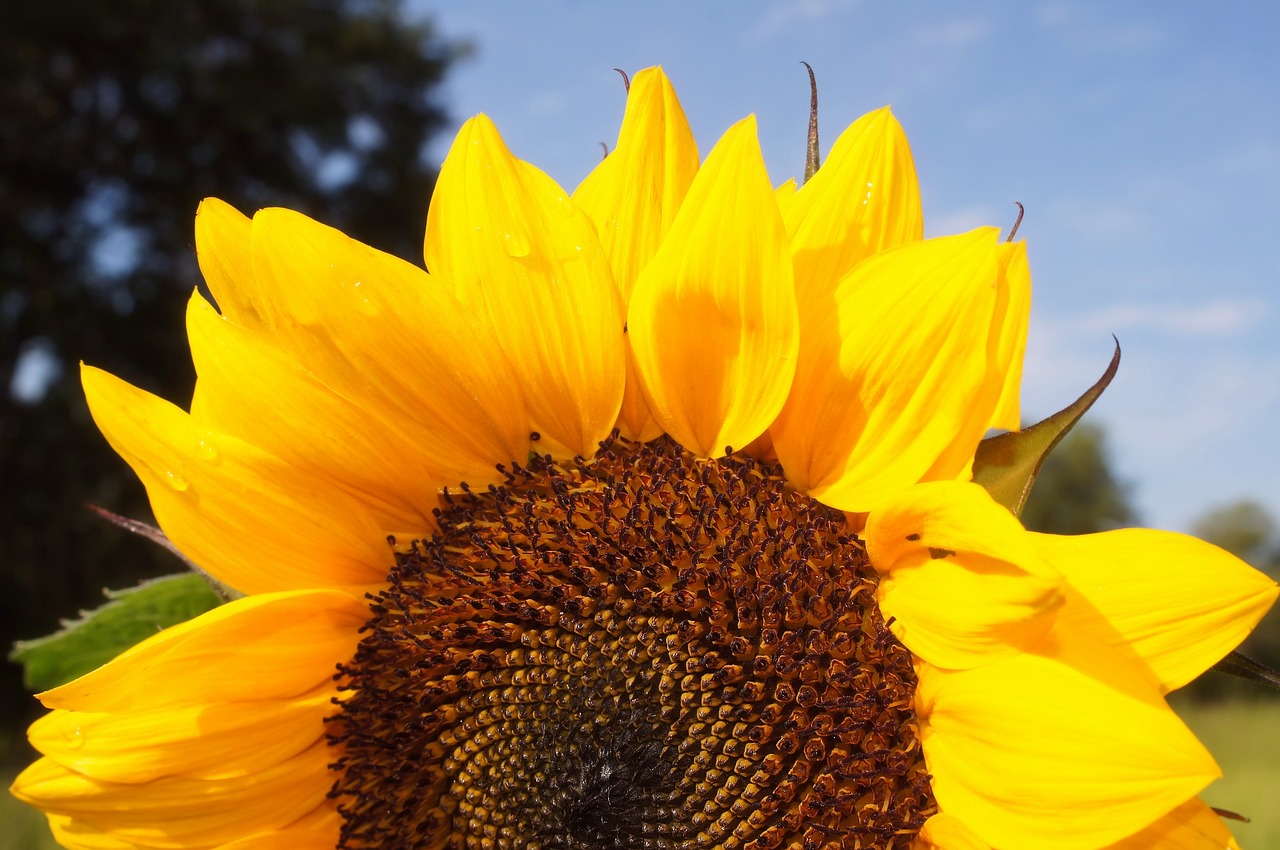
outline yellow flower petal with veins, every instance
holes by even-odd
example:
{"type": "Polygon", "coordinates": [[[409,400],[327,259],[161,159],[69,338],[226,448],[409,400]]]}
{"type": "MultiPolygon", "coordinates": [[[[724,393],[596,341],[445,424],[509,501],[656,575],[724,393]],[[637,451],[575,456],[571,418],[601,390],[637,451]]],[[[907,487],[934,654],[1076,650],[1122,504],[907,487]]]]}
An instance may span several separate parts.
{"type": "Polygon", "coordinates": [[[591,456],[613,427],[621,405],[626,372],[623,331],[624,310],[605,255],[589,219],[548,176],[510,154],[489,118],[481,114],[465,123],[444,162],[428,212],[424,259],[431,274],[463,303],[481,312],[513,367],[535,429],[547,442],[540,450],[591,456]]]}
{"type": "Polygon", "coordinates": [[[1044,559],[1055,566],[1088,603],[1069,606],[1063,614],[1072,630],[1120,642],[1136,651],[1159,677],[1166,691],[1186,685],[1239,644],[1274,603],[1280,590],[1275,581],[1221,549],[1186,535],[1146,529],[1130,529],[1081,536],[1029,535],[1032,544],[1044,559]]]}
{"type": "Polygon", "coordinates": [[[990,332],[997,304],[998,252],[994,227],[959,236],[927,240],[878,254],[855,267],[830,293],[830,300],[812,314],[826,317],[804,328],[795,380],[785,407],[771,429],[775,449],[790,479],[817,499],[846,511],[866,511],[891,492],[918,481],[957,478],[965,469],[989,423],[1005,378],[992,363],[990,332]]]}
{"type": "Polygon", "coordinates": [[[989,427],[1013,431],[1022,428],[1020,397],[1024,358],[1029,324],[1032,289],[1025,243],[1003,243],[999,248],[1001,263],[1001,280],[997,292],[996,318],[993,322],[993,334],[995,338],[995,369],[1004,379],[989,427]]]}
{"type": "Polygon", "coordinates": [[[699,172],[661,249],[642,273],[633,293],[628,315],[629,337],[651,412],[666,432],[698,456],[721,456],[727,446],[742,448],[764,432],[780,409],[790,385],[798,342],[795,298],[785,233],[756,139],[754,118],[745,119],[726,132],[699,172]]]}
{"type": "MultiPolygon", "coordinates": [[[[575,191],[572,198],[593,222],[625,304],[641,271],[653,257],[674,220],[699,166],[697,147],[674,90],[661,68],[648,68],[636,74],[629,88],[626,111],[615,150],[600,163],[575,191]]],[[[627,383],[618,424],[624,437],[648,441],[663,432],[651,415],[641,392],[634,356],[628,351],[627,383]]]]}
{"type": "Polygon", "coordinates": [[[793,255],[797,293],[803,322],[810,309],[823,310],[830,290],[843,275],[869,256],[923,238],[923,218],[918,182],[906,135],[887,106],[859,118],[840,135],[819,171],[782,206],[793,255]]]}

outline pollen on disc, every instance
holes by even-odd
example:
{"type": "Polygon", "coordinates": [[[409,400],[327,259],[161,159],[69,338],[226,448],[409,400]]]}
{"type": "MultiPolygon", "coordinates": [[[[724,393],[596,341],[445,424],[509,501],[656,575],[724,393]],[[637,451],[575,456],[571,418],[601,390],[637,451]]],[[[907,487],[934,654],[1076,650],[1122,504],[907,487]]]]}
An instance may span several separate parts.
{"type": "Polygon", "coordinates": [[[388,588],[371,601],[371,618],[355,658],[341,667],[344,695],[330,727],[344,848],[466,848],[470,850],[633,850],[907,847],[935,806],[912,711],[915,678],[909,654],[888,631],[876,605],[876,576],[843,516],[794,490],[776,466],[736,457],[700,461],[666,438],[646,445],[614,439],[591,461],[555,462],[548,456],[506,467],[503,486],[445,495],[437,534],[398,557],[388,588]]]}

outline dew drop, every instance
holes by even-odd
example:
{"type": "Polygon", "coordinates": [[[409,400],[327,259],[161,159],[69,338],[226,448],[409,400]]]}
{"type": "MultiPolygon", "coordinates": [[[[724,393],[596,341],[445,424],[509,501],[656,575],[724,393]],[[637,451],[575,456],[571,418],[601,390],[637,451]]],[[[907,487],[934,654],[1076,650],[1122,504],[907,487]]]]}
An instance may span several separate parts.
{"type": "MultiPolygon", "coordinates": [[[[200,439],[196,448],[196,455],[201,459],[210,463],[215,464],[219,463],[221,459],[221,453],[210,437],[206,436],[200,439]]],[[[168,475],[173,476],[172,471],[168,475]]]]}
{"type": "Polygon", "coordinates": [[[64,732],[64,738],[66,746],[70,749],[77,750],[81,748],[86,744],[85,735],[82,728],[78,725],[64,732]]]}
{"type": "Polygon", "coordinates": [[[189,482],[183,477],[169,469],[166,473],[166,483],[173,489],[179,492],[183,492],[189,488],[189,482]]]}
{"type": "Polygon", "coordinates": [[[530,251],[528,240],[521,234],[512,232],[504,235],[504,247],[508,254],[513,257],[523,257],[528,255],[530,251]]]}

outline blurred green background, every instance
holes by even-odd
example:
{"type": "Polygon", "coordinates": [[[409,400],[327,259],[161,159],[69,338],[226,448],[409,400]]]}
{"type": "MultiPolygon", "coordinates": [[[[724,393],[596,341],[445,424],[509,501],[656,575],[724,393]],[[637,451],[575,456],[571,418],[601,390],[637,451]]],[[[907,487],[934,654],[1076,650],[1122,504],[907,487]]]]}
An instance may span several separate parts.
{"type": "MultiPolygon", "coordinates": [[[[71,0],[12,6],[0,31],[0,359],[9,392],[0,395],[0,463],[4,510],[0,514],[0,646],[49,633],[61,618],[102,603],[102,591],[176,569],[169,553],[106,523],[85,508],[91,503],[134,518],[151,519],[144,492],[93,427],[79,391],[75,363],[86,360],[179,404],[190,397],[193,377],[182,327],[186,300],[200,283],[191,244],[192,218],[200,198],[215,194],[247,212],[268,204],[296,208],[365,241],[418,263],[425,210],[436,172],[425,151],[448,120],[440,105],[439,83],[470,46],[441,37],[426,21],[405,25],[398,0],[212,0],[198,4],[129,0],[108,4],[71,0]],[[34,393],[15,382],[20,368],[43,370],[34,393]]],[[[1254,816],[1254,822],[1233,827],[1247,848],[1280,850],[1280,807],[1271,802],[1280,750],[1280,699],[1212,674],[1178,696],[1177,707],[1220,759],[1228,775],[1206,795],[1212,804],[1254,816]]],[[[1114,475],[1103,430],[1085,423],[1050,458],[1023,517],[1032,529],[1080,534],[1139,522],[1125,484],[1114,475]]],[[[1206,508],[1195,531],[1275,576],[1280,568],[1276,522],[1260,504],[1244,501],[1206,508]]],[[[22,731],[39,711],[13,663],[0,670],[0,778],[7,782],[31,757],[22,731]]],[[[0,794],[0,850],[51,848],[43,817],[0,794]]],[[[1272,615],[1246,643],[1245,652],[1280,667],[1280,617],[1272,615]]]]}

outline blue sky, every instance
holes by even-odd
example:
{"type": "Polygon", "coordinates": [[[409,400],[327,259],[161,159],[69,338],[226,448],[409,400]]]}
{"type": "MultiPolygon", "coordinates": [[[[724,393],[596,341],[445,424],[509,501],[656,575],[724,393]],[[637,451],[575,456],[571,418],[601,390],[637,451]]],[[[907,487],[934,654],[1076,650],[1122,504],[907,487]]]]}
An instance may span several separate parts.
{"type": "MultiPolygon", "coordinates": [[[[1136,504],[1149,525],[1182,529],[1206,508],[1244,497],[1257,498],[1280,517],[1280,335],[1274,331],[1280,312],[1280,49],[1280,5],[1271,2],[1126,4],[1093,2],[882,3],[841,0],[607,3],[566,0],[526,3],[457,0],[419,4],[447,36],[472,39],[477,52],[448,77],[445,100],[457,123],[482,110],[494,118],[513,150],[572,190],[600,157],[599,141],[614,142],[625,102],[621,81],[611,69],[663,65],[676,86],[704,156],[724,129],[749,112],[758,114],[762,147],[776,183],[802,170],[809,90],[800,60],[810,61],[818,75],[824,145],[860,113],[890,103],[910,137],[922,183],[928,235],[939,235],[983,224],[1010,225],[1016,200],[1028,207],[1021,233],[1029,245],[1036,297],[1024,386],[1025,414],[1038,418],[1073,400],[1104,369],[1116,333],[1125,351],[1120,375],[1089,417],[1108,427],[1119,472],[1133,484],[1136,504]]],[[[432,153],[442,159],[447,138],[432,153]]]]}

